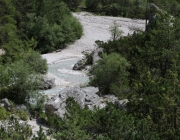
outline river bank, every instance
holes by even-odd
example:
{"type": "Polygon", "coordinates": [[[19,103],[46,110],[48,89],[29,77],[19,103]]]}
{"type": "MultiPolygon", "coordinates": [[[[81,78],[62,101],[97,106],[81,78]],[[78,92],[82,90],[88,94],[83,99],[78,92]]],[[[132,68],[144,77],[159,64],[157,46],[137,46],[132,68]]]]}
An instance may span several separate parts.
{"type": "Polygon", "coordinates": [[[56,79],[55,80],[56,87],[52,89],[45,91],[45,94],[49,95],[50,94],[55,94],[59,91],[67,87],[70,87],[82,85],[88,82],[89,81],[88,77],[84,71],[78,71],[72,70],[72,68],[77,61],[83,58],[83,54],[81,53],[84,51],[91,51],[95,49],[96,48],[95,41],[97,40],[106,41],[110,39],[111,38],[110,27],[113,26],[114,21],[117,21],[116,22],[119,27],[119,29],[123,31],[123,35],[131,34],[132,33],[134,29],[138,29],[143,30],[145,29],[145,20],[136,20],[125,18],[118,17],[102,16],[93,15],[93,14],[86,12],[80,12],[76,13],[73,13],[73,16],[77,18],[81,23],[83,27],[84,31],[84,35],[78,40],[74,43],[67,46],[66,48],[59,52],[55,52],[47,54],[42,55],[42,57],[46,59],[49,67],[48,73],[47,75],[56,79]]]}

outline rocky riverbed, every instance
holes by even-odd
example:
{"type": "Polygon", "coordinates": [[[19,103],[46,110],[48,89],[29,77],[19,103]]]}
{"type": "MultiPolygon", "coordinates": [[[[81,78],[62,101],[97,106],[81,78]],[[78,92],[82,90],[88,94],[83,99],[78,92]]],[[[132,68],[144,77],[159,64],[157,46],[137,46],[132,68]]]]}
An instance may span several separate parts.
{"type": "MultiPolygon", "coordinates": [[[[111,38],[110,29],[110,28],[113,24],[115,20],[119,27],[123,32],[123,35],[131,34],[135,29],[145,30],[145,20],[141,20],[124,18],[117,17],[101,16],[94,15],[90,13],[86,12],[80,12],[78,13],[73,13],[73,14],[81,23],[83,27],[84,31],[84,35],[78,40],[74,43],[69,45],[64,49],[60,51],[42,55],[42,57],[46,59],[48,64],[49,69],[48,72],[47,76],[53,78],[55,78],[55,87],[51,89],[45,91],[45,94],[51,97],[54,95],[56,96],[59,92],[68,87],[69,88],[86,84],[89,80],[89,79],[85,71],[81,71],[73,70],[72,69],[75,63],[79,60],[83,58],[82,50],[83,51],[91,51],[95,49],[96,48],[95,41],[97,40],[106,41],[110,39],[111,38]]],[[[33,120],[28,122],[29,125],[33,126],[34,133],[35,132],[39,130],[39,125],[37,125],[36,120],[33,120]]]]}
{"type": "Polygon", "coordinates": [[[83,56],[82,51],[91,51],[95,49],[96,48],[95,41],[97,40],[106,41],[110,39],[111,37],[110,31],[110,27],[113,26],[114,21],[116,22],[119,27],[123,32],[123,35],[131,34],[132,33],[134,29],[138,29],[143,30],[145,29],[145,20],[141,20],[124,18],[119,17],[101,16],[94,15],[90,13],[86,12],[79,12],[77,13],[73,13],[73,14],[81,23],[83,27],[84,31],[84,35],[78,40],[75,43],[71,44],[66,48],[59,52],[56,52],[42,55],[47,61],[47,62],[49,66],[48,76],[51,77],[55,78],[55,84],[56,84],[55,88],[45,91],[45,94],[49,95],[56,94],[61,90],[67,87],[71,87],[76,86],[83,85],[89,81],[88,77],[84,71],[78,71],[72,70],[72,68],[77,61],[81,59],[82,59],[83,56]]]}

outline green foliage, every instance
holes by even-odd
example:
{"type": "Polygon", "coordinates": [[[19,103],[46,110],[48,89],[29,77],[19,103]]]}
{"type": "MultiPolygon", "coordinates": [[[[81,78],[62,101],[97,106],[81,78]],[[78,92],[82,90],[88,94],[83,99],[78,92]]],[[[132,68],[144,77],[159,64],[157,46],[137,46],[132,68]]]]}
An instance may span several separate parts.
{"type": "Polygon", "coordinates": [[[5,140],[30,140],[28,139],[36,140],[47,140],[46,136],[43,131],[42,127],[40,127],[40,129],[37,133],[38,138],[32,134],[32,131],[29,125],[26,124],[28,123],[21,124],[18,119],[17,119],[12,116],[11,116],[9,120],[4,121],[0,122],[3,124],[1,125],[0,126],[0,139],[5,140]]]}
{"type": "MultiPolygon", "coordinates": [[[[5,54],[8,58],[9,59],[13,59],[12,57],[21,50],[18,46],[19,39],[17,35],[17,31],[16,22],[14,18],[15,8],[12,3],[11,0],[1,0],[0,3],[0,7],[1,11],[0,18],[0,27],[1,25],[0,32],[0,49],[1,49],[5,50],[6,54],[5,54]]],[[[3,60],[6,61],[7,61],[7,59],[3,60]]]]}
{"type": "MultiPolygon", "coordinates": [[[[127,60],[120,55],[116,53],[113,53],[109,55],[104,54],[103,57],[103,59],[98,62],[98,65],[93,72],[94,77],[91,82],[93,86],[98,86],[100,90],[103,94],[110,94],[112,93],[110,89],[112,88],[113,84],[117,84],[121,88],[122,92],[127,88],[126,85],[128,81],[127,79],[128,75],[127,68],[130,66],[127,60]]],[[[121,94],[121,93],[116,94],[115,92],[116,95],[121,94]]]]}
{"type": "Polygon", "coordinates": [[[39,89],[37,88],[41,87],[40,83],[41,79],[38,75],[37,77],[34,72],[29,67],[28,63],[26,63],[21,60],[13,63],[7,64],[1,67],[3,71],[1,71],[0,75],[1,86],[1,90],[0,94],[1,98],[5,97],[15,102],[16,103],[25,103],[27,99],[28,101],[30,97],[30,96],[33,91],[39,89]]]}
{"type": "Polygon", "coordinates": [[[92,65],[93,63],[92,52],[84,52],[86,51],[82,52],[85,57],[86,63],[86,65],[92,65]]]}
{"type": "Polygon", "coordinates": [[[31,99],[28,101],[27,106],[30,113],[32,117],[36,118],[41,117],[45,117],[44,114],[44,103],[46,99],[46,98],[43,94],[39,93],[33,93],[35,94],[31,94],[31,99]]]}
{"type": "MultiPolygon", "coordinates": [[[[55,50],[64,48],[67,44],[73,42],[77,39],[79,39],[82,35],[82,31],[83,31],[82,27],[77,19],[74,18],[65,3],[60,0],[45,1],[45,0],[40,1],[34,0],[36,1],[26,1],[24,5],[24,0],[20,1],[16,1],[16,0],[14,2],[15,7],[17,8],[19,13],[16,18],[17,18],[18,22],[19,36],[20,36],[22,40],[29,42],[32,38],[37,42],[36,46],[33,46],[33,49],[37,50],[43,53],[51,52],[55,50]],[[23,8],[19,8],[19,6],[21,7],[23,8]]],[[[76,3],[76,0],[72,2],[76,3]]],[[[73,8],[75,8],[74,5],[73,8]]]]}
{"type": "Polygon", "coordinates": [[[172,14],[176,16],[179,16],[178,12],[180,11],[180,3],[175,0],[165,0],[167,1],[162,0],[158,0],[154,1],[150,0],[149,1],[143,0],[86,0],[86,6],[90,12],[91,11],[100,14],[105,15],[116,16],[120,16],[132,18],[137,18],[137,19],[141,18],[145,19],[146,17],[146,8],[147,2],[156,4],[159,7],[165,11],[172,14]]]}
{"type": "Polygon", "coordinates": [[[21,110],[17,110],[16,113],[16,114],[21,120],[26,121],[28,120],[28,115],[25,111],[21,110]]]}
{"type": "Polygon", "coordinates": [[[64,116],[64,118],[59,118],[56,116],[48,116],[48,122],[50,123],[51,129],[52,127],[54,131],[53,135],[55,139],[61,139],[68,140],[70,139],[75,140],[80,139],[85,140],[90,138],[90,137],[86,132],[84,129],[85,129],[87,124],[89,124],[88,120],[85,120],[85,118],[88,118],[87,114],[92,112],[90,110],[86,110],[82,111],[80,107],[73,99],[74,98],[70,98],[66,100],[67,106],[67,108],[66,106],[67,112],[64,116]]]}
{"type": "Polygon", "coordinates": [[[118,28],[118,23],[117,25],[116,21],[114,21],[113,26],[110,27],[110,31],[112,40],[114,41],[118,39],[122,36],[123,32],[123,31],[118,28]]]}
{"type": "Polygon", "coordinates": [[[81,7],[86,7],[86,0],[81,0],[80,8],[81,7]]]}
{"type": "Polygon", "coordinates": [[[8,119],[11,113],[6,110],[5,108],[0,106],[0,120],[4,120],[8,119]]]}
{"type": "Polygon", "coordinates": [[[135,120],[135,119],[132,115],[128,115],[126,111],[120,109],[116,106],[112,104],[108,104],[105,108],[101,109],[96,108],[92,111],[85,109],[81,109],[79,105],[71,98],[70,97],[67,101],[67,112],[64,117],[65,118],[59,118],[55,116],[53,117],[49,117],[49,124],[50,122],[52,128],[54,128],[53,135],[55,139],[62,139],[66,140],[73,139],[71,140],[79,139],[84,140],[88,139],[105,140],[114,140],[118,139],[127,140],[131,139],[132,140],[146,139],[153,140],[159,140],[159,138],[157,134],[151,130],[150,125],[150,121],[144,120],[135,120]]]}
{"type": "Polygon", "coordinates": [[[46,136],[43,131],[42,127],[40,125],[40,129],[37,133],[38,137],[34,136],[33,136],[32,140],[48,140],[46,136]]]}
{"type": "Polygon", "coordinates": [[[82,0],[63,0],[67,5],[69,8],[69,9],[73,10],[73,11],[77,9],[80,4],[81,4],[82,0]]]}
{"type": "MultiPolygon", "coordinates": [[[[110,55],[118,53],[128,61],[131,66],[127,69],[129,75],[125,78],[127,81],[125,89],[129,92],[121,92],[123,88],[119,85],[115,76],[113,78],[112,83],[118,83],[112,85],[110,89],[109,88],[110,93],[116,92],[116,95],[121,94],[121,97],[125,97],[129,100],[127,112],[137,119],[139,124],[141,119],[149,122],[148,124],[152,131],[158,134],[159,139],[179,139],[179,117],[180,108],[179,103],[180,99],[179,92],[179,87],[180,83],[179,81],[180,63],[179,59],[180,54],[179,47],[180,42],[179,31],[179,18],[174,18],[165,13],[159,13],[155,25],[152,29],[145,33],[139,31],[125,37],[122,37],[117,40],[113,41],[109,41],[105,43],[98,41],[96,42],[100,47],[104,48],[104,52],[110,55]]],[[[99,81],[104,78],[104,74],[99,74],[99,77],[96,76],[96,69],[94,70],[96,81],[99,81]]],[[[113,75],[114,71],[109,70],[106,75],[113,75]]],[[[102,85],[106,83],[105,79],[103,83],[98,86],[102,89],[102,85]]],[[[102,66],[102,63],[99,63],[97,68],[102,66]]],[[[105,68],[102,69],[100,73],[103,73],[105,68]]],[[[104,59],[99,62],[103,62],[107,59],[103,58],[104,59]]],[[[116,60],[112,60],[112,64],[116,62],[116,60]]],[[[106,90],[102,93],[106,94],[106,90]]],[[[112,66],[112,68],[116,66],[112,66]]]]}
{"type": "Polygon", "coordinates": [[[1,122],[4,124],[0,126],[0,139],[7,140],[25,140],[30,138],[32,134],[32,131],[30,127],[26,124],[23,125],[19,123],[17,119],[12,116],[8,121],[4,122],[1,122]]]}
{"type": "Polygon", "coordinates": [[[25,53],[26,54],[22,56],[22,58],[24,61],[25,64],[26,62],[29,66],[30,70],[35,72],[37,74],[46,74],[48,69],[47,63],[45,59],[42,58],[42,57],[38,52],[32,51],[29,50],[29,51],[25,53]]]}

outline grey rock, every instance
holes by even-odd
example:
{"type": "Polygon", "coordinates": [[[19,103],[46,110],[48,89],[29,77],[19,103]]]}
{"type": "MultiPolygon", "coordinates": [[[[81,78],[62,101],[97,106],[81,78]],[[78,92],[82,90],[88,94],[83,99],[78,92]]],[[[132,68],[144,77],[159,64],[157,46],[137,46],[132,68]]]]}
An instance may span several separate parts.
{"type": "Polygon", "coordinates": [[[18,110],[28,111],[27,107],[23,104],[19,105],[17,105],[14,107],[18,110]]]}
{"type": "Polygon", "coordinates": [[[99,90],[98,88],[92,87],[87,87],[83,88],[77,87],[70,87],[63,90],[57,95],[53,96],[50,100],[45,103],[45,111],[47,115],[51,114],[55,114],[60,117],[63,117],[66,112],[66,99],[67,101],[68,97],[71,97],[81,106],[79,107],[84,108],[86,107],[91,110],[94,110],[94,107],[100,108],[101,109],[107,106],[107,102],[112,102],[113,104],[117,104],[120,109],[126,109],[126,104],[127,106],[128,100],[126,99],[122,100],[118,100],[118,99],[116,96],[112,95],[106,95],[101,97],[96,94],[99,90]]]}
{"type": "Polygon", "coordinates": [[[118,100],[118,98],[114,95],[105,95],[101,97],[101,107],[99,108],[103,108],[107,106],[107,102],[115,104],[121,109],[122,109],[126,110],[127,108],[127,103],[130,101],[128,99],[118,100]]]}
{"type": "Polygon", "coordinates": [[[37,121],[36,122],[39,124],[47,124],[47,121],[43,118],[39,118],[35,120],[37,121]]]}
{"type": "Polygon", "coordinates": [[[76,64],[73,66],[73,70],[81,70],[85,68],[86,62],[85,60],[78,60],[76,64]]]}
{"type": "Polygon", "coordinates": [[[82,60],[77,61],[77,63],[73,66],[73,70],[80,70],[84,69],[90,72],[92,71],[92,68],[93,66],[97,64],[97,60],[98,62],[101,58],[101,56],[103,52],[103,48],[96,48],[94,51],[90,52],[85,52],[85,51],[81,53],[84,53],[85,56],[87,55],[88,57],[84,57],[82,60]],[[92,63],[92,67],[90,67],[86,65],[90,64],[88,63],[92,63]]]}
{"type": "Polygon", "coordinates": [[[92,53],[92,55],[93,65],[97,65],[96,64],[101,58],[101,56],[103,52],[103,48],[96,48],[92,53]]]}
{"type": "Polygon", "coordinates": [[[4,55],[5,54],[5,50],[1,49],[0,50],[0,55],[4,55]]]}
{"type": "Polygon", "coordinates": [[[117,104],[118,107],[123,109],[127,109],[127,103],[130,101],[128,99],[124,99],[122,100],[118,100],[114,103],[117,104]]]}
{"type": "Polygon", "coordinates": [[[114,95],[104,95],[103,98],[105,100],[108,102],[112,102],[113,104],[119,99],[114,95]]]}
{"type": "Polygon", "coordinates": [[[6,98],[5,98],[1,100],[1,102],[5,108],[6,110],[10,111],[11,107],[11,105],[8,99],[6,98]]]}
{"type": "Polygon", "coordinates": [[[56,50],[56,52],[61,52],[61,49],[57,49],[59,50],[56,50]]]}
{"type": "Polygon", "coordinates": [[[19,105],[17,105],[15,106],[16,110],[18,110],[26,112],[29,117],[30,117],[30,113],[26,106],[23,104],[19,105]]]}
{"type": "Polygon", "coordinates": [[[107,105],[107,103],[111,103],[115,104],[115,102],[119,99],[114,95],[103,95],[100,99],[100,109],[105,108],[107,105]]]}
{"type": "MultiPolygon", "coordinates": [[[[96,94],[99,90],[98,88],[92,87],[86,87],[82,89],[84,90],[82,91],[84,91],[86,96],[85,97],[85,105],[92,105],[99,106],[100,101],[100,97],[96,94]]],[[[90,109],[90,106],[89,107],[90,109]]]]}
{"type": "Polygon", "coordinates": [[[149,12],[148,17],[148,21],[149,21],[147,25],[146,26],[146,31],[147,31],[152,28],[156,25],[156,19],[157,15],[156,17],[157,11],[163,12],[159,7],[152,3],[150,3],[149,8],[151,12],[149,12]]]}
{"type": "Polygon", "coordinates": [[[43,79],[43,89],[50,89],[54,87],[55,87],[55,78],[50,77],[46,76],[44,76],[43,79]]]}
{"type": "Polygon", "coordinates": [[[71,88],[67,88],[62,91],[57,95],[53,97],[49,101],[45,103],[45,111],[47,115],[50,114],[55,114],[60,117],[63,117],[66,111],[66,99],[68,99],[68,97],[72,97],[80,106],[82,108],[88,107],[89,109],[93,110],[94,106],[98,107],[99,105],[100,107],[100,98],[96,93],[99,91],[98,88],[92,87],[81,88],[79,87],[69,87],[71,88]]]}

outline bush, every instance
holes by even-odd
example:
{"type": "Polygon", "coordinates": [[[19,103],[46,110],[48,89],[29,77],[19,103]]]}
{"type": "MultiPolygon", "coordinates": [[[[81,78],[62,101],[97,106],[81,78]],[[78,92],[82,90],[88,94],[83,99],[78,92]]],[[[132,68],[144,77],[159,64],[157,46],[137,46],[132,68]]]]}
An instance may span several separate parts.
{"type": "Polygon", "coordinates": [[[52,116],[48,118],[48,120],[51,124],[51,126],[54,138],[59,140],[60,139],[67,140],[71,139],[72,140],[85,140],[89,139],[98,140],[119,140],[117,139],[134,140],[147,139],[152,140],[156,139],[159,140],[159,138],[157,134],[151,130],[150,123],[150,121],[143,119],[145,120],[136,119],[131,115],[130,115],[125,111],[121,109],[120,109],[115,105],[111,103],[107,104],[107,106],[102,109],[94,108],[94,110],[93,111],[86,109],[81,109],[79,105],[72,99],[74,98],[69,98],[66,103],[67,103],[67,112],[64,117],[65,118],[59,118],[56,116],[52,116]]]}
{"type": "MultiPolygon", "coordinates": [[[[91,81],[91,84],[95,86],[98,86],[102,94],[110,94],[112,93],[111,88],[111,86],[117,82],[121,85],[118,86],[124,87],[127,83],[127,78],[128,74],[127,69],[130,65],[125,58],[123,58],[120,54],[114,53],[113,53],[109,55],[104,54],[103,57],[103,59],[99,61],[97,66],[94,70],[93,73],[94,77],[91,81]]],[[[119,92],[118,94],[120,94],[119,92]]]]}
{"type": "Polygon", "coordinates": [[[17,110],[16,113],[16,114],[20,119],[24,121],[28,120],[28,115],[25,111],[21,110],[17,110]]]}
{"type": "Polygon", "coordinates": [[[13,63],[7,64],[4,66],[0,66],[1,67],[2,67],[0,75],[1,86],[0,91],[0,97],[3,98],[7,98],[13,101],[13,102],[21,104],[24,103],[31,98],[31,93],[36,90],[40,88],[42,86],[39,84],[43,82],[40,82],[42,78],[34,73],[27,63],[21,60],[20,60],[13,63]]]}
{"type": "Polygon", "coordinates": [[[69,8],[70,9],[74,11],[77,9],[80,4],[81,4],[82,0],[63,0],[67,5],[69,8]]]}
{"type": "MultiPolygon", "coordinates": [[[[22,13],[23,17],[20,18],[24,19],[19,22],[22,34],[21,36],[23,40],[27,40],[27,42],[33,38],[37,44],[36,43],[36,47],[32,46],[34,48],[33,49],[37,50],[41,53],[45,53],[52,52],[55,50],[59,49],[63,49],[69,43],[71,43],[78,39],[82,36],[82,27],[78,20],[73,17],[70,10],[64,2],[52,0],[53,1],[43,2],[39,2],[39,6],[43,9],[39,11],[39,9],[34,10],[34,12],[28,12],[22,13]]],[[[30,5],[34,2],[29,2],[29,6],[30,5]]],[[[19,2],[20,5],[23,5],[23,3],[19,2]]],[[[32,9],[34,8],[33,6],[32,9]]]]}
{"type": "Polygon", "coordinates": [[[9,117],[11,113],[6,110],[5,108],[0,106],[0,120],[5,120],[9,117]]]}
{"type": "Polygon", "coordinates": [[[120,16],[132,18],[141,19],[145,19],[146,17],[146,8],[147,2],[152,3],[153,3],[159,7],[161,9],[174,15],[179,16],[178,11],[179,13],[179,7],[180,3],[175,0],[170,0],[162,1],[164,0],[153,1],[135,0],[96,0],[86,0],[86,6],[88,10],[99,14],[103,14],[113,16],[120,16]]]}
{"type": "Polygon", "coordinates": [[[35,118],[42,117],[44,116],[45,118],[44,113],[44,103],[46,99],[46,98],[43,94],[39,93],[35,93],[31,95],[31,99],[27,104],[28,109],[30,112],[31,116],[35,118]]]}
{"type": "Polygon", "coordinates": [[[18,120],[12,116],[8,121],[9,122],[1,122],[4,124],[0,126],[0,139],[5,140],[21,140],[28,139],[30,138],[32,134],[32,130],[31,130],[30,126],[29,126],[26,124],[20,124],[18,120]]]}
{"type": "Polygon", "coordinates": [[[28,64],[30,69],[32,70],[30,71],[33,71],[37,74],[46,74],[48,69],[47,62],[46,60],[42,58],[42,57],[38,52],[32,51],[28,51],[28,52],[24,54],[26,55],[23,55],[22,59],[25,61],[23,62],[28,64]]]}

